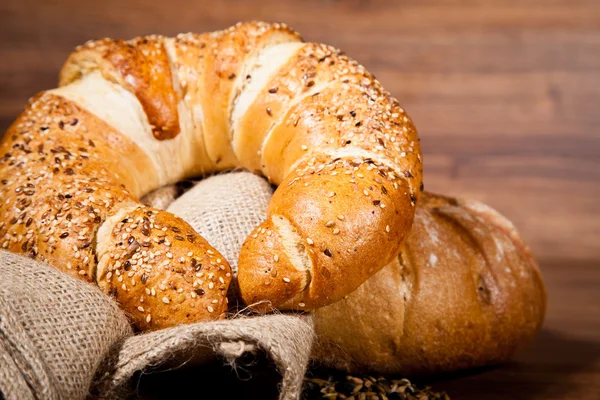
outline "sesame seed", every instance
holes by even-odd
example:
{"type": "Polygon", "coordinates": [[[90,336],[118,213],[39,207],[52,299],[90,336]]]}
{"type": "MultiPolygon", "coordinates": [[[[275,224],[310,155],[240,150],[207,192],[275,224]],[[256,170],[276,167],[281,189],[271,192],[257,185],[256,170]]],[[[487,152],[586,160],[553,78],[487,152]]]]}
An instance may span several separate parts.
{"type": "Polygon", "coordinates": [[[340,230],[337,228],[336,227],[333,231],[333,234],[336,235],[340,233],[340,230]]]}
{"type": "Polygon", "coordinates": [[[146,318],[146,322],[149,323],[150,323],[151,319],[151,315],[149,313],[146,318]]]}
{"type": "Polygon", "coordinates": [[[390,233],[388,232],[390,232],[390,228],[389,225],[386,225],[386,229],[385,227],[386,232],[390,233]]]}
{"type": "Polygon", "coordinates": [[[301,307],[305,307],[305,303],[301,303],[303,302],[297,304],[299,305],[297,306],[301,307]]]}
{"type": "Polygon", "coordinates": [[[143,312],[144,312],[144,308],[141,306],[139,306],[137,307],[138,311],[143,312]]]}
{"type": "Polygon", "coordinates": [[[285,277],[284,276],[283,281],[287,283],[291,282],[290,278],[285,277]]]}
{"type": "Polygon", "coordinates": [[[313,245],[314,243],[312,239],[311,238],[307,238],[306,240],[309,245],[313,245]]]}
{"type": "Polygon", "coordinates": [[[208,309],[209,313],[212,313],[214,311],[213,307],[209,305],[208,307],[207,305],[207,311],[208,309]]]}
{"type": "Polygon", "coordinates": [[[169,300],[166,296],[162,298],[162,302],[166,304],[169,304],[170,301],[169,300]]]}
{"type": "Polygon", "coordinates": [[[278,255],[274,255],[274,257],[273,257],[275,262],[278,262],[279,258],[279,256],[278,255]]]}
{"type": "Polygon", "coordinates": [[[307,151],[308,150],[308,146],[304,145],[301,146],[301,147],[303,151],[307,151]]]}
{"type": "Polygon", "coordinates": [[[332,197],[336,195],[336,193],[334,192],[329,192],[328,194],[327,192],[327,197],[332,197]]]}
{"type": "Polygon", "coordinates": [[[335,221],[331,220],[330,220],[324,225],[327,227],[331,227],[335,225],[335,221]]]}

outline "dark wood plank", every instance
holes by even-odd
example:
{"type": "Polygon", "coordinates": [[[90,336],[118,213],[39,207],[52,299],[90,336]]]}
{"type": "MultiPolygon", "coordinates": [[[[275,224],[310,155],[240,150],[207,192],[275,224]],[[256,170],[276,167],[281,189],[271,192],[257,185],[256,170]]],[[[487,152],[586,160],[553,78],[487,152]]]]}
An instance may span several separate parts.
{"type": "Polygon", "coordinates": [[[600,290],[600,111],[600,3],[596,0],[308,0],[304,1],[280,0],[168,0],[82,2],[78,0],[46,2],[23,0],[0,3],[0,129],[4,131],[32,94],[55,85],[58,70],[71,49],[89,39],[107,36],[123,38],[152,33],[173,34],[184,31],[203,31],[223,28],[241,20],[258,19],[286,21],[302,33],[307,40],[325,42],[339,47],[367,66],[406,107],[421,133],[425,162],[425,184],[429,190],[476,198],[494,206],[513,220],[542,263],[550,300],[546,325],[538,339],[510,364],[492,370],[453,377],[434,383],[457,398],[526,399],[599,398],[600,290]]]}

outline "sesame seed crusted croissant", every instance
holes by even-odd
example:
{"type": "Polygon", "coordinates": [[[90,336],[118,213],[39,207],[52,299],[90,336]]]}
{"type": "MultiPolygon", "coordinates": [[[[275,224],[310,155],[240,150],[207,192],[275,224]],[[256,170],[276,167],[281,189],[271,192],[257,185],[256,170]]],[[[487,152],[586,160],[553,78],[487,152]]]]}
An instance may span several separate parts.
{"type": "MultiPolygon", "coordinates": [[[[411,227],[422,186],[421,152],[415,128],[399,104],[367,70],[338,50],[322,44],[306,43],[286,25],[251,22],[213,33],[183,34],[170,38],[155,35],[126,41],[106,39],[87,42],[72,53],[60,72],[59,87],[36,95],[0,141],[0,247],[27,254],[99,286],[107,293],[114,296],[138,328],[144,330],[221,317],[226,309],[225,295],[232,275],[227,261],[183,221],[169,213],[141,205],[138,197],[160,186],[189,177],[240,167],[261,174],[279,186],[270,204],[267,219],[246,240],[239,259],[239,286],[244,300],[259,311],[273,308],[310,310],[332,303],[351,292],[395,257],[411,227]]],[[[215,193],[215,202],[228,193],[215,193]]]]}

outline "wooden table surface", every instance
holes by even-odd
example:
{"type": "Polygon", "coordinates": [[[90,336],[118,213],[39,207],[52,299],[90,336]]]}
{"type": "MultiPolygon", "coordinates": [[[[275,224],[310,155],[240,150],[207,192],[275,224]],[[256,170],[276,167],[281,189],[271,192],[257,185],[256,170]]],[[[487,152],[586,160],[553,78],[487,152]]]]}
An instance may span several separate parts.
{"type": "Polygon", "coordinates": [[[600,399],[600,153],[600,2],[596,0],[374,0],[246,1],[172,0],[120,1],[50,1],[22,0],[0,2],[0,127],[3,131],[22,109],[28,97],[41,90],[55,86],[58,70],[71,49],[88,39],[106,36],[125,38],[151,33],[174,34],[179,32],[217,30],[241,20],[257,19],[285,21],[301,32],[306,40],[323,42],[340,47],[371,70],[400,101],[415,120],[422,139],[425,163],[425,183],[428,190],[476,198],[492,205],[514,221],[540,261],[549,292],[549,306],[545,326],[534,343],[509,364],[486,371],[476,371],[435,381],[434,386],[459,399],[600,399]]]}

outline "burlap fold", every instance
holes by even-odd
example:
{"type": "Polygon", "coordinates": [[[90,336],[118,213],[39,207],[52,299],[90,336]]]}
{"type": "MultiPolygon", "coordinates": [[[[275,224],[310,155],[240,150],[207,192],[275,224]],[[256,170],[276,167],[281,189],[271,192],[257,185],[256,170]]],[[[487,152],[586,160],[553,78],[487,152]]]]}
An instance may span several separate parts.
{"type": "MultiPolygon", "coordinates": [[[[266,217],[268,204],[272,194],[273,190],[265,179],[251,173],[241,171],[212,176],[201,181],[170,204],[166,209],[186,221],[228,260],[231,266],[234,278],[228,292],[230,306],[236,308],[239,296],[237,282],[237,265],[240,249],[245,239],[256,226],[263,222],[266,217]]],[[[166,198],[171,192],[165,190],[160,192],[160,199],[161,205],[167,203],[166,198]]]]}
{"type": "Polygon", "coordinates": [[[312,318],[292,315],[271,315],[257,318],[243,318],[182,326],[130,337],[105,360],[97,375],[97,383],[92,393],[99,398],[108,399],[125,398],[132,394],[131,378],[138,371],[173,368],[195,365],[214,361],[216,356],[235,367],[235,360],[242,357],[245,353],[263,350],[273,361],[282,379],[280,387],[280,400],[297,399],[299,396],[313,338],[312,318]]]}
{"type": "Polygon", "coordinates": [[[94,372],[113,344],[123,338],[133,333],[125,316],[110,299],[93,286],[81,282],[46,265],[8,252],[0,251],[0,353],[3,357],[0,372],[0,391],[9,399],[37,398],[44,399],[78,399],[86,396],[91,385],[94,372]]]}

